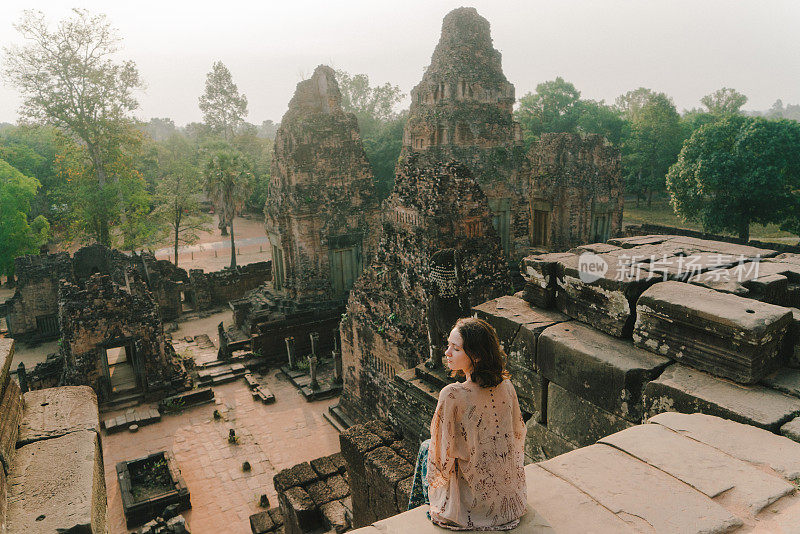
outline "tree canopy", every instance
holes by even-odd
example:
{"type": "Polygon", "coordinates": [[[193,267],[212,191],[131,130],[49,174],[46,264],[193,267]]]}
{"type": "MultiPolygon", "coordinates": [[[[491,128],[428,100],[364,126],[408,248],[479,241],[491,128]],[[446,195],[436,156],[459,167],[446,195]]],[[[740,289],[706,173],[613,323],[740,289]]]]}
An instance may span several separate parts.
{"type": "Polygon", "coordinates": [[[35,178],[26,176],[5,161],[0,158],[0,273],[10,277],[14,275],[14,258],[20,255],[38,252],[39,247],[46,242],[49,232],[49,225],[46,219],[40,215],[30,224],[28,218],[32,202],[40,185],[39,181],[35,178]]]}
{"type": "Polygon", "coordinates": [[[738,234],[741,239],[748,240],[750,223],[781,223],[785,227],[798,227],[800,200],[800,123],[785,120],[773,121],[736,115],[731,115],[698,128],[684,145],[675,164],[671,167],[667,177],[667,186],[676,213],[686,218],[700,221],[706,229],[713,232],[726,231],[738,234]]]}
{"type": "MultiPolygon", "coordinates": [[[[142,86],[136,66],[132,61],[115,61],[120,41],[104,14],[92,15],[87,10],[73,9],[70,17],[59,22],[55,29],[51,30],[41,12],[28,10],[15,27],[29,43],[25,46],[12,46],[6,50],[5,74],[7,79],[21,92],[23,101],[20,113],[23,119],[55,126],[79,141],[86,161],[80,161],[95,178],[98,189],[106,189],[108,181],[119,182],[120,145],[131,139],[129,130],[133,126],[130,114],[138,105],[133,93],[142,86]]],[[[97,213],[97,240],[107,245],[111,245],[110,222],[112,213],[97,213]]],[[[121,196],[117,207],[121,209],[127,202],[121,196]]],[[[115,187],[117,195],[124,195],[125,188],[115,187]]]]}
{"type": "Polygon", "coordinates": [[[731,88],[724,87],[708,95],[701,98],[700,102],[707,108],[708,112],[715,115],[730,114],[734,114],[739,113],[742,107],[748,101],[748,97],[731,88]]]}
{"type": "Polygon", "coordinates": [[[220,61],[216,61],[207,75],[204,94],[199,97],[199,106],[203,114],[204,123],[215,133],[227,140],[231,140],[243,122],[246,115],[248,102],[246,96],[239,93],[238,88],[233,81],[229,69],[220,61]]]}

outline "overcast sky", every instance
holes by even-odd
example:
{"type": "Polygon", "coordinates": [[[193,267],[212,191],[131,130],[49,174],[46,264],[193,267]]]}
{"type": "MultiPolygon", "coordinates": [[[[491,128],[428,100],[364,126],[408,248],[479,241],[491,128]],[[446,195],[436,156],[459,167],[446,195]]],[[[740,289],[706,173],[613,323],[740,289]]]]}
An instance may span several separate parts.
{"type": "MultiPolygon", "coordinates": [[[[534,89],[538,83],[561,76],[576,85],[583,97],[611,101],[624,92],[644,85],[672,96],[679,110],[699,106],[699,98],[723,86],[733,87],[750,97],[746,109],[767,110],[778,97],[786,103],[800,103],[800,2],[759,0],[569,0],[474,1],[469,3],[441,0],[329,0],[191,1],[163,0],[111,1],[3,0],[0,12],[0,45],[22,42],[12,25],[28,7],[42,10],[53,22],[67,15],[72,6],[106,13],[123,38],[124,56],[135,61],[148,88],[139,95],[138,118],[170,117],[179,125],[202,119],[197,103],[213,61],[221,60],[228,66],[239,89],[249,98],[249,121],[257,124],[267,119],[280,121],[297,82],[309,76],[317,65],[324,63],[354,73],[366,73],[374,84],[391,82],[407,93],[420,80],[439,37],[442,18],[450,9],[470,4],[489,20],[495,47],[502,53],[504,73],[515,86],[518,97],[534,89]]],[[[0,122],[16,122],[20,98],[13,89],[0,85],[0,122]]]]}

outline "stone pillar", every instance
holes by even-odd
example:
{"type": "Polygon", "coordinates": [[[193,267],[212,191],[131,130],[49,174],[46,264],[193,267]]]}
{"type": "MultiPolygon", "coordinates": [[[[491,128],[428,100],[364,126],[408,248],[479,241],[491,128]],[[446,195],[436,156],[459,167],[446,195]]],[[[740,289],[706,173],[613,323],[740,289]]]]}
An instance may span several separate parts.
{"type": "Polygon", "coordinates": [[[343,379],[342,378],[342,359],[340,351],[336,350],[332,350],[332,357],[334,361],[334,384],[341,384],[343,379]]]}
{"type": "Polygon", "coordinates": [[[317,357],[317,347],[319,343],[319,333],[317,332],[312,332],[308,335],[310,336],[311,348],[311,352],[313,357],[317,357]]]}
{"type": "Polygon", "coordinates": [[[291,336],[285,338],[285,341],[287,353],[289,368],[293,369],[295,368],[294,351],[294,338],[291,336]]]}
{"type": "Polygon", "coordinates": [[[18,368],[17,373],[17,377],[20,389],[23,394],[29,391],[29,389],[26,372],[25,366],[23,362],[20,362],[18,368]]]}
{"type": "Polygon", "coordinates": [[[232,355],[229,349],[227,341],[227,337],[224,328],[223,322],[218,323],[219,350],[218,353],[218,359],[223,360],[230,359],[232,355]]]}
{"type": "Polygon", "coordinates": [[[317,379],[317,370],[318,358],[314,355],[308,357],[311,380],[310,386],[312,390],[319,389],[319,385],[317,379]]]}

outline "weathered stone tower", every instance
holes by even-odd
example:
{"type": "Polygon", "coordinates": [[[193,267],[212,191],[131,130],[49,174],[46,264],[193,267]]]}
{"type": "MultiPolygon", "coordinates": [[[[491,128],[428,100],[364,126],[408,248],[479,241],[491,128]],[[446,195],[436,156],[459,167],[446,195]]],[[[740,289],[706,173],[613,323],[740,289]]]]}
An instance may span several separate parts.
{"type": "Polygon", "coordinates": [[[354,419],[387,415],[391,398],[389,383],[398,372],[414,367],[431,358],[436,359],[444,352],[446,337],[456,318],[470,314],[470,306],[510,291],[511,285],[509,273],[492,220],[487,201],[468,168],[461,164],[422,166],[414,155],[408,155],[398,171],[394,190],[386,202],[381,240],[373,263],[361,276],[351,292],[345,317],[341,324],[344,388],[339,405],[354,419]]]}
{"type": "Polygon", "coordinates": [[[543,135],[531,148],[529,155],[531,162],[530,184],[531,198],[531,243],[534,247],[560,251],[588,243],[607,241],[622,229],[623,199],[619,150],[612,147],[599,135],[580,136],[576,134],[557,133],[543,135]]]}
{"type": "Polygon", "coordinates": [[[341,107],[341,96],[334,72],[330,67],[319,65],[310,79],[299,83],[276,136],[274,155],[274,175],[265,209],[267,233],[271,244],[274,270],[273,289],[295,300],[344,298],[374,249],[379,204],[375,192],[372,172],[362,145],[355,116],[344,112],[341,107]]]}
{"type": "Polygon", "coordinates": [[[459,8],[452,11],[444,18],[440,40],[422,80],[411,92],[412,102],[404,136],[401,160],[414,153],[431,162],[457,161],[468,166],[487,198],[492,218],[504,251],[516,264],[527,249],[529,210],[524,179],[526,161],[520,126],[512,119],[512,109],[515,102],[515,90],[502,71],[500,52],[493,48],[489,22],[473,8],[459,8]]]}

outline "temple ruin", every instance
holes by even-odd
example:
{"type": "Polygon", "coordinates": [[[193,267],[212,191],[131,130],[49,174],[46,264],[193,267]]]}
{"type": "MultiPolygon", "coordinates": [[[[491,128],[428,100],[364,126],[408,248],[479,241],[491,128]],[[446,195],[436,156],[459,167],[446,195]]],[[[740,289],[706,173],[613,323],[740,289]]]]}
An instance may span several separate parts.
{"type": "Polygon", "coordinates": [[[279,127],[275,141],[273,179],[265,209],[267,234],[270,240],[275,271],[272,290],[293,300],[343,300],[375,249],[378,206],[373,174],[362,145],[355,116],[342,110],[340,93],[333,69],[321,64],[310,79],[300,82],[279,127]]]}

